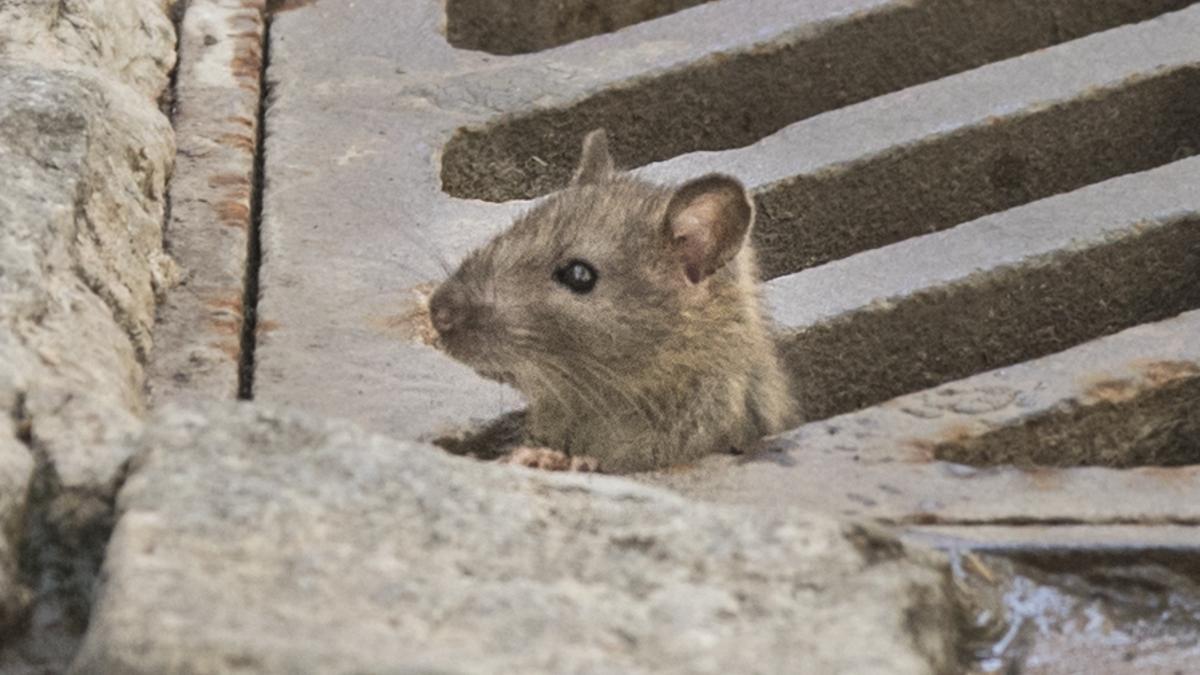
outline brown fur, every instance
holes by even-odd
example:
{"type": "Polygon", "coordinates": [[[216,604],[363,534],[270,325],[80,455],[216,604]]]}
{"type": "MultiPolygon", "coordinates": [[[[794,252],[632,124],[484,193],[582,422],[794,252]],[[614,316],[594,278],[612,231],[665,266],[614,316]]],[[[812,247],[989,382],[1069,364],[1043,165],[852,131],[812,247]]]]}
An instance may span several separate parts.
{"type": "Polygon", "coordinates": [[[736,180],[712,175],[678,188],[659,186],[613,171],[602,132],[592,132],[572,185],[540,202],[502,234],[466,258],[456,272],[434,293],[431,303],[445,351],[487,376],[512,384],[529,399],[529,441],[577,456],[595,457],[604,471],[636,471],[690,461],[710,452],[742,448],[797,421],[797,414],[762,308],[754,253],[749,242],[750,201],[736,180]],[[740,215],[745,228],[716,228],[707,243],[719,247],[701,261],[703,278],[694,284],[682,260],[690,250],[670,221],[687,189],[703,192],[714,182],[724,186],[727,208],[702,211],[740,215]],[[575,294],[554,279],[554,271],[573,259],[586,260],[597,272],[597,284],[589,294],[575,294]]]}

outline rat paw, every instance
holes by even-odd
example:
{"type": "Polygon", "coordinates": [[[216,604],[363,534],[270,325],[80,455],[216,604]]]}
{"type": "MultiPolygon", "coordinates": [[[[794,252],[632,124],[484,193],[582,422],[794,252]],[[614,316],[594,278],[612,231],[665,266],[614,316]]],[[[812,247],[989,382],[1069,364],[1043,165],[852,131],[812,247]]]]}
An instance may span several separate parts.
{"type": "Polygon", "coordinates": [[[599,461],[591,457],[583,456],[573,456],[568,470],[576,472],[583,472],[600,473],[600,468],[599,461]]]}
{"type": "Polygon", "coordinates": [[[543,447],[535,447],[521,446],[498,460],[499,462],[546,470],[557,471],[599,472],[599,462],[591,457],[573,457],[562,452],[543,447]]]}

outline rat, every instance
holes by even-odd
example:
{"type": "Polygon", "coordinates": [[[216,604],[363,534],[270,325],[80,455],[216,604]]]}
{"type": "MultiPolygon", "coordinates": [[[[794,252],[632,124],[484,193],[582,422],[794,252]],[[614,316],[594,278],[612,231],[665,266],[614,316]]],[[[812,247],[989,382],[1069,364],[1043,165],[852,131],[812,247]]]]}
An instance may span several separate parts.
{"type": "Polygon", "coordinates": [[[742,183],[730,176],[714,172],[676,186],[661,186],[615,169],[604,130],[598,129],[585,136],[580,163],[567,187],[539,201],[487,244],[471,252],[429,298],[429,315],[440,348],[484,376],[513,386],[528,399],[526,446],[509,455],[509,461],[542,468],[634,472],[690,462],[714,451],[741,450],[799,421],[798,406],[783,372],[762,299],[751,234],[755,208],[742,183]]]}

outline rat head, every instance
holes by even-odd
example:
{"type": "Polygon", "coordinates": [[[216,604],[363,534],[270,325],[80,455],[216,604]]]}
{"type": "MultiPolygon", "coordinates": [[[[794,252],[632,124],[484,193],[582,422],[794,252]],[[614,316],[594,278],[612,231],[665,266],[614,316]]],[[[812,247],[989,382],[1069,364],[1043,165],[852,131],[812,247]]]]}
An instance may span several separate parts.
{"type": "Polygon", "coordinates": [[[561,397],[569,390],[595,389],[644,369],[690,343],[704,340],[714,317],[713,309],[739,285],[735,257],[744,245],[753,215],[751,203],[738,180],[715,173],[673,188],[657,186],[615,171],[603,130],[586,137],[580,163],[569,187],[543,200],[492,241],[470,254],[429,300],[432,323],[446,352],[485,375],[512,384],[526,393],[544,392],[561,397]]]}

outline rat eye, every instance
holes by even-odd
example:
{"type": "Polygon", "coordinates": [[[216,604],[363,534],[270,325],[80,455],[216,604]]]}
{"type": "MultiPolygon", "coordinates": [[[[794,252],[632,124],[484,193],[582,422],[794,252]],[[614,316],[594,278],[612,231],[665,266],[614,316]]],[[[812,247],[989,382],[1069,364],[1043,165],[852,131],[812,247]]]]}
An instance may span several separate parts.
{"type": "Polygon", "coordinates": [[[580,294],[590,293],[597,281],[597,274],[594,268],[586,262],[576,259],[568,262],[554,272],[554,279],[559,283],[565,286],[575,293],[580,294]]]}

